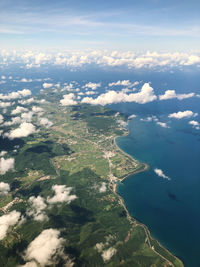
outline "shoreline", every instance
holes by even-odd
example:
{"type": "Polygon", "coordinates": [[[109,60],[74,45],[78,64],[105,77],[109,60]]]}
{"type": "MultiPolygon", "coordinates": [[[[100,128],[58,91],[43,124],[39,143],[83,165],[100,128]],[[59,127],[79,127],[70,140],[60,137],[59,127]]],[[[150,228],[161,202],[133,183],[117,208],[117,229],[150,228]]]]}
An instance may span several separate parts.
{"type": "MultiPolygon", "coordinates": [[[[132,216],[131,215],[126,206],[123,198],[118,194],[117,189],[117,185],[116,183],[112,183],[112,190],[115,195],[119,198],[119,200],[125,211],[127,216],[127,218],[132,226],[142,226],[146,234],[147,240],[147,242],[151,250],[165,260],[169,265],[174,267],[174,265],[173,263],[158,252],[155,249],[151,244],[150,239],[152,239],[156,241],[160,247],[166,251],[173,257],[179,261],[182,265],[184,267],[182,260],[177,257],[166,248],[156,239],[152,237],[150,231],[146,225],[140,222],[139,222],[132,216]]],[[[118,178],[118,181],[122,182],[127,179],[131,176],[133,176],[141,172],[146,171],[151,167],[146,163],[142,163],[144,166],[145,167],[140,170],[136,171],[131,174],[128,175],[121,179],[118,178]]],[[[139,162],[130,155],[122,150],[117,144],[116,141],[117,138],[122,136],[117,136],[115,137],[114,138],[114,143],[117,149],[118,149],[124,154],[129,157],[132,161],[137,162],[139,163],[139,162]]]]}
{"type": "Polygon", "coordinates": [[[132,157],[132,156],[125,152],[117,145],[116,140],[118,137],[122,137],[121,136],[118,136],[114,137],[114,143],[118,150],[119,150],[133,161],[138,163],[139,164],[143,165],[143,168],[142,168],[138,170],[132,172],[134,173],[132,173],[128,175],[127,175],[121,179],[120,178],[118,179],[122,182],[127,179],[131,176],[132,176],[141,172],[142,172],[146,171],[150,169],[150,166],[146,163],[141,163],[137,160],[132,157]]]}

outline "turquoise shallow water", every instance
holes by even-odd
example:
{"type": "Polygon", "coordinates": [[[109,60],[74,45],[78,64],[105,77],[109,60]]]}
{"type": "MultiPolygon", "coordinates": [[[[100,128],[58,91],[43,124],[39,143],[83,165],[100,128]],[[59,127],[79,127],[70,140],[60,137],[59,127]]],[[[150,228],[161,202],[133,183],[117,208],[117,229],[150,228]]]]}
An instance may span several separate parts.
{"type": "Polygon", "coordinates": [[[186,267],[195,267],[200,266],[200,259],[199,255],[200,249],[200,184],[200,139],[199,132],[188,127],[185,120],[171,123],[171,128],[168,129],[160,127],[153,122],[144,122],[137,118],[131,121],[129,125],[130,134],[126,137],[121,137],[117,139],[117,143],[120,148],[137,159],[150,165],[150,170],[130,177],[122,183],[118,185],[118,192],[124,199],[128,209],[133,217],[147,225],[151,232],[152,236],[158,240],[173,253],[182,259],[186,267]],[[155,174],[154,168],[162,169],[165,175],[169,176],[171,180],[164,179],[155,174]]]}

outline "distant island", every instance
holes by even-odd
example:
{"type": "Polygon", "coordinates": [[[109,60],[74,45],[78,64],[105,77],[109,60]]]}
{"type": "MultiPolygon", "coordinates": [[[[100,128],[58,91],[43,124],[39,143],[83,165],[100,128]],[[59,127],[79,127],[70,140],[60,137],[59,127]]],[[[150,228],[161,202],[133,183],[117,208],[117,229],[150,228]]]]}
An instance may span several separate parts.
{"type": "MultiPolygon", "coordinates": [[[[0,239],[0,265],[8,267],[19,266],[33,267],[38,266],[105,266],[109,267],[128,266],[164,266],[183,266],[182,262],[168,251],[156,240],[152,238],[146,226],[131,217],[122,199],[117,193],[117,184],[133,174],[146,170],[148,166],[135,160],[117,147],[115,140],[118,136],[128,135],[128,131],[126,127],[127,116],[104,107],[85,104],[80,104],[72,106],[59,106],[60,94],[50,93],[46,90],[35,97],[38,101],[36,105],[48,123],[38,124],[38,114],[33,114],[33,123],[38,126],[37,131],[25,138],[13,138],[1,137],[2,150],[8,151],[7,157],[12,157],[16,160],[14,169],[0,175],[0,182],[10,184],[10,191],[6,194],[0,196],[0,222],[7,219],[6,215],[18,215],[16,223],[10,224],[5,236],[0,239]],[[48,246],[48,241],[51,246],[48,251],[47,255],[39,256],[39,252],[43,253],[43,248],[48,246]],[[36,250],[37,240],[45,240],[43,247],[36,250]]],[[[24,104],[25,108],[29,109],[31,104],[24,104]]],[[[11,112],[10,106],[7,113],[11,112]]]]}

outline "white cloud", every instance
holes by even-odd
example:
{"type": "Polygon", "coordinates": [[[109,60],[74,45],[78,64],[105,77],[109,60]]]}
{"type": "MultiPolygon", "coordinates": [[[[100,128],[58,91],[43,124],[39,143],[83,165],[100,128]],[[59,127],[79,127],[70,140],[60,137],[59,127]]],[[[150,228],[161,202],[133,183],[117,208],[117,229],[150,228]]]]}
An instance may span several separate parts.
{"type": "Polygon", "coordinates": [[[86,84],[82,87],[85,88],[89,88],[93,90],[95,90],[101,86],[101,83],[94,83],[90,82],[86,84]]]}
{"type": "Polygon", "coordinates": [[[145,118],[141,118],[140,120],[146,122],[158,121],[157,117],[155,115],[155,119],[154,116],[149,116],[145,118]]]}
{"type": "Polygon", "coordinates": [[[166,91],[165,91],[164,95],[160,95],[159,98],[161,100],[165,100],[169,99],[176,98],[176,94],[175,90],[168,90],[166,91]]]}
{"type": "Polygon", "coordinates": [[[187,94],[177,94],[177,99],[180,100],[181,100],[193,97],[196,95],[193,93],[189,93],[187,94]]]}
{"type": "Polygon", "coordinates": [[[75,99],[75,95],[73,93],[69,93],[71,94],[63,95],[63,99],[60,100],[61,105],[64,106],[76,105],[78,102],[73,99],[75,99]]]}
{"type": "Polygon", "coordinates": [[[0,94],[0,99],[4,100],[8,100],[15,99],[28,96],[31,95],[31,91],[28,89],[24,89],[22,90],[17,91],[13,92],[12,92],[7,95],[0,94]]]}
{"type": "Polygon", "coordinates": [[[11,121],[9,121],[4,122],[3,126],[4,125],[5,126],[9,126],[17,124],[20,124],[21,122],[21,118],[19,117],[15,117],[11,118],[11,121]]]}
{"type": "Polygon", "coordinates": [[[28,208],[27,215],[32,216],[34,220],[39,221],[41,221],[48,218],[44,212],[47,206],[44,200],[41,196],[35,197],[33,196],[29,198],[28,202],[29,202],[31,206],[29,210],[28,208]]]}
{"type": "Polygon", "coordinates": [[[0,159],[0,174],[2,174],[2,175],[6,173],[7,171],[15,169],[14,168],[14,158],[12,158],[4,159],[2,156],[0,159]]]}
{"type": "Polygon", "coordinates": [[[126,122],[123,120],[117,120],[117,122],[121,127],[126,128],[128,126],[128,122],[126,122]]]}
{"type": "Polygon", "coordinates": [[[125,94],[127,93],[113,91],[109,91],[106,93],[100,95],[95,99],[88,97],[83,98],[81,102],[84,103],[88,103],[96,105],[101,104],[99,105],[104,105],[116,103],[125,102],[134,102],[138,103],[143,104],[156,100],[157,98],[152,87],[148,84],[150,83],[145,83],[142,87],[140,91],[137,93],[125,94]]]}
{"type": "Polygon", "coordinates": [[[0,124],[3,123],[4,119],[4,118],[0,113],[0,124]]]}
{"type": "Polygon", "coordinates": [[[35,261],[29,261],[31,262],[27,262],[26,264],[18,266],[19,267],[38,267],[38,263],[37,265],[35,261]]]}
{"type": "Polygon", "coordinates": [[[18,106],[10,113],[13,115],[19,114],[19,113],[28,111],[28,109],[20,106],[18,106]]]}
{"type": "Polygon", "coordinates": [[[166,124],[168,123],[158,121],[157,123],[156,121],[157,125],[158,125],[164,128],[168,128],[170,127],[166,124]]]}
{"type": "Polygon", "coordinates": [[[7,214],[0,217],[0,240],[4,239],[10,227],[15,225],[19,221],[21,214],[21,213],[14,210],[14,211],[11,212],[7,214]]]}
{"type": "Polygon", "coordinates": [[[31,91],[28,89],[24,89],[20,91],[18,91],[19,94],[24,97],[29,96],[31,95],[31,91]]]}
{"type": "Polygon", "coordinates": [[[12,105],[12,103],[10,102],[0,102],[0,108],[6,108],[12,105]]]}
{"type": "Polygon", "coordinates": [[[25,83],[30,82],[34,81],[30,78],[31,79],[23,78],[19,81],[25,83]]]}
{"type": "Polygon", "coordinates": [[[55,193],[55,195],[51,198],[48,197],[47,200],[48,203],[53,204],[61,202],[65,202],[69,203],[78,197],[75,195],[70,195],[71,191],[72,191],[72,187],[67,187],[64,185],[55,185],[53,186],[52,187],[52,188],[55,193]]]}
{"type": "Polygon", "coordinates": [[[7,195],[10,190],[10,185],[8,183],[0,182],[0,196],[3,195],[7,195]]]}
{"type": "Polygon", "coordinates": [[[168,90],[166,91],[165,91],[164,95],[160,95],[159,98],[161,100],[166,100],[176,98],[179,100],[182,100],[188,98],[194,97],[195,95],[194,93],[182,94],[176,94],[175,90],[168,90]]]}
{"type": "Polygon", "coordinates": [[[43,83],[42,87],[43,85],[43,89],[44,87],[45,89],[53,87],[54,84],[52,83],[43,83]]]}
{"type": "Polygon", "coordinates": [[[66,90],[67,91],[73,91],[73,84],[71,83],[69,84],[68,84],[61,89],[61,92],[66,90]]]}
{"type": "Polygon", "coordinates": [[[31,122],[32,120],[33,112],[29,111],[30,112],[24,113],[21,114],[21,118],[23,122],[31,122]]]}
{"type": "Polygon", "coordinates": [[[199,122],[193,120],[188,122],[190,123],[188,124],[192,125],[195,129],[200,130],[200,126],[199,122]]]}
{"type": "Polygon", "coordinates": [[[128,80],[121,80],[123,81],[118,80],[117,82],[113,82],[108,84],[109,87],[118,86],[130,86],[131,84],[132,83],[128,80]]]}
{"type": "Polygon", "coordinates": [[[106,192],[107,188],[105,181],[104,183],[103,181],[99,189],[99,192],[102,193],[106,192]]]}
{"type": "Polygon", "coordinates": [[[121,86],[132,87],[137,85],[140,83],[138,81],[134,82],[130,82],[130,80],[121,80],[123,81],[118,80],[117,82],[113,82],[108,84],[109,87],[117,86],[121,86]]]}
{"type": "Polygon", "coordinates": [[[39,124],[43,126],[48,128],[52,126],[53,124],[49,119],[45,118],[38,118],[38,120],[39,124]]]}
{"type": "Polygon", "coordinates": [[[128,119],[132,119],[138,117],[134,114],[133,114],[129,116],[128,119]]]}
{"type": "Polygon", "coordinates": [[[33,106],[32,109],[32,111],[36,113],[43,112],[44,111],[43,108],[35,106],[33,106]]]}
{"type": "Polygon", "coordinates": [[[196,121],[192,120],[193,121],[189,121],[189,124],[194,126],[198,126],[200,124],[196,121]]]}
{"type": "Polygon", "coordinates": [[[41,265],[42,267],[53,263],[52,257],[58,254],[62,251],[62,247],[63,239],[59,237],[60,233],[61,232],[55,229],[46,229],[41,232],[41,234],[36,237],[29,245],[25,253],[24,259],[30,261],[35,261],[41,265]]]}
{"type": "Polygon", "coordinates": [[[8,153],[7,151],[3,151],[3,149],[0,153],[0,157],[2,157],[8,153]]]}
{"type": "Polygon", "coordinates": [[[188,118],[195,117],[199,114],[197,113],[193,113],[192,111],[188,110],[182,112],[180,111],[176,113],[173,113],[168,116],[169,118],[173,118],[177,119],[188,118]]]}
{"type": "Polygon", "coordinates": [[[170,180],[170,178],[164,174],[162,170],[157,168],[155,168],[154,171],[158,176],[163,178],[166,179],[170,180]]]}
{"type": "Polygon", "coordinates": [[[48,64],[65,65],[73,69],[88,64],[96,64],[101,67],[108,66],[125,66],[130,69],[135,68],[147,68],[174,67],[179,67],[192,65],[199,66],[200,62],[200,57],[198,54],[173,52],[175,53],[159,53],[155,51],[151,52],[147,51],[146,53],[136,53],[128,51],[127,52],[111,51],[107,51],[68,51],[64,53],[59,53],[55,54],[51,53],[40,53],[29,51],[22,54],[19,53],[10,57],[7,55],[3,57],[7,65],[7,60],[14,57],[17,59],[23,60],[28,68],[40,66],[40,64],[48,64]]]}
{"type": "Polygon", "coordinates": [[[32,123],[22,122],[24,123],[21,123],[19,127],[15,129],[10,131],[11,132],[5,135],[9,137],[7,138],[13,139],[15,138],[26,137],[35,132],[36,132],[35,127],[32,123]]]}
{"type": "Polygon", "coordinates": [[[19,100],[18,102],[23,105],[27,105],[34,102],[35,101],[33,97],[25,100],[19,100]]]}
{"type": "Polygon", "coordinates": [[[200,57],[196,55],[190,55],[187,59],[183,64],[184,65],[191,65],[195,64],[200,63],[200,57]]]}
{"type": "Polygon", "coordinates": [[[115,248],[111,247],[108,249],[103,251],[103,253],[101,255],[104,261],[105,262],[110,260],[115,253],[116,255],[117,250],[115,248]]]}
{"type": "Polygon", "coordinates": [[[97,93],[94,91],[87,91],[86,90],[85,95],[93,95],[97,93]]]}

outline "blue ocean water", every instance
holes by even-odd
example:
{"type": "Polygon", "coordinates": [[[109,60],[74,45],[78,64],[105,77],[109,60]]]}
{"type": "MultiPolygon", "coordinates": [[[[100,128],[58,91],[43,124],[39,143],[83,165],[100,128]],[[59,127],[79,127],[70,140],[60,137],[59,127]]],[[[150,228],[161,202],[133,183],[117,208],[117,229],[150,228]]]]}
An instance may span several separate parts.
{"type": "Polygon", "coordinates": [[[118,191],[124,199],[128,209],[133,216],[148,226],[153,236],[172,252],[183,260],[186,266],[191,267],[195,267],[200,266],[199,252],[200,252],[200,187],[200,135],[199,130],[191,130],[191,126],[186,125],[188,120],[175,121],[170,124],[171,128],[163,128],[155,124],[155,122],[145,122],[140,120],[140,116],[130,122],[129,126],[130,134],[126,137],[121,137],[116,140],[119,147],[137,159],[150,165],[150,170],[130,177],[118,186],[118,191]],[[158,168],[163,170],[164,174],[171,178],[171,180],[164,179],[160,177],[154,172],[154,168],[158,168]]]}

